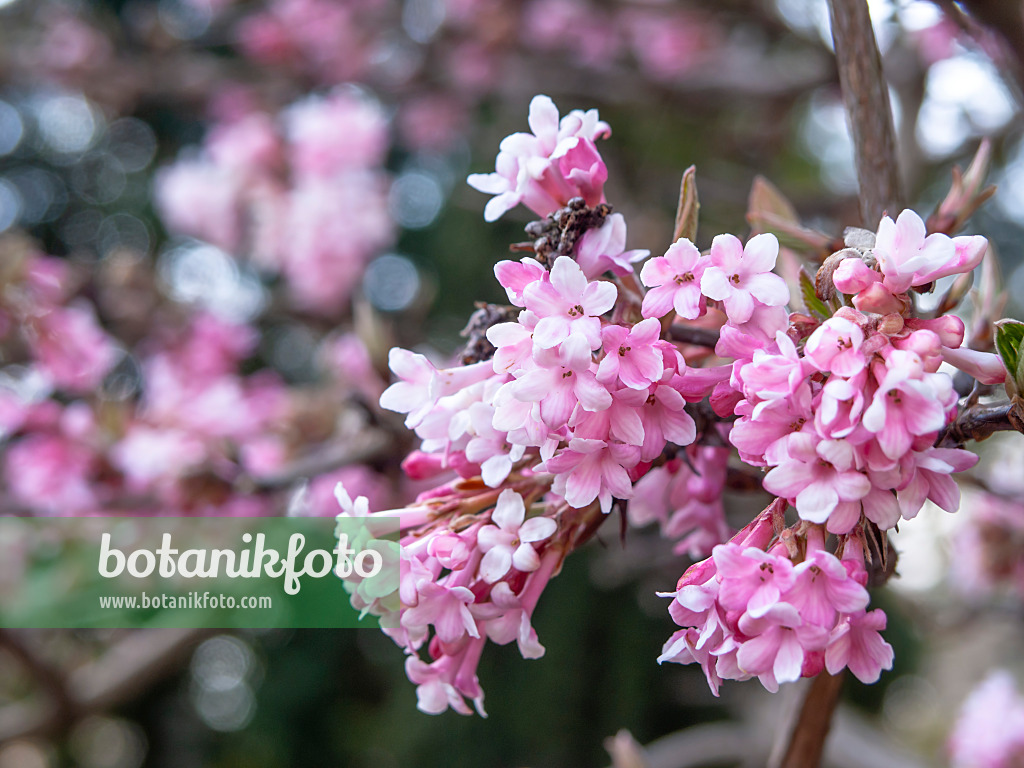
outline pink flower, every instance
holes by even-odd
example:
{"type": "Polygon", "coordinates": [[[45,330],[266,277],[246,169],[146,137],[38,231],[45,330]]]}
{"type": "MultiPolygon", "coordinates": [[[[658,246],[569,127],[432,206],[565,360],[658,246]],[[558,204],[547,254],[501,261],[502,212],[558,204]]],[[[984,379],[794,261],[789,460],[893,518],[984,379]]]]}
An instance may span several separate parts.
{"type": "Polygon", "coordinates": [[[797,609],[804,620],[827,628],[832,628],[837,613],[852,613],[863,610],[870,600],[866,589],[850,576],[844,564],[832,554],[822,549],[808,553],[804,561],[795,566],[795,579],[785,600],[797,609]]]}
{"type": "Polygon", "coordinates": [[[603,201],[603,184],[608,172],[593,143],[611,134],[607,123],[600,121],[596,109],[585,112],[574,110],[560,120],[557,108],[548,96],[537,95],[531,102],[529,124],[533,134],[517,133],[506,137],[501,143],[494,174],[471,174],[467,182],[478,191],[495,195],[485,207],[485,220],[493,221],[521,202],[541,216],[545,216],[567,203],[573,197],[582,195],[590,206],[603,201]]]}
{"type": "Polygon", "coordinates": [[[793,396],[764,401],[754,406],[748,401],[741,403],[736,412],[742,416],[734,425],[729,434],[729,440],[738,450],[743,461],[756,466],[765,466],[765,456],[776,442],[796,432],[812,429],[811,395],[808,386],[796,391],[793,396]]]}
{"type": "Polygon", "coordinates": [[[605,384],[614,382],[617,376],[627,387],[634,389],[645,389],[662,377],[664,366],[661,352],[654,344],[660,338],[661,326],[657,319],[652,318],[642,321],[631,328],[614,325],[606,325],[602,330],[602,343],[605,354],[599,365],[597,376],[598,381],[605,384]]]}
{"type": "Polygon", "coordinates": [[[626,388],[622,388],[611,394],[611,403],[608,408],[594,412],[583,410],[576,410],[568,422],[574,437],[604,440],[612,439],[634,446],[642,446],[650,444],[651,440],[646,437],[640,413],[647,399],[647,392],[626,388]]]}
{"type": "Polygon", "coordinates": [[[80,514],[94,509],[100,503],[96,496],[101,487],[94,481],[99,457],[86,446],[63,435],[34,432],[10,445],[5,452],[4,473],[11,494],[15,500],[35,508],[39,513],[61,516],[80,514]]]}
{"type": "Polygon", "coordinates": [[[1006,378],[1006,369],[1000,357],[996,354],[976,351],[967,347],[951,348],[947,346],[942,346],[942,357],[944,361],[972,376],[982,384],[999,384],[1004,382],[1006,378]]]}
{"type": "Polygon", "coordinates": [[[641,460],[651,461],[660,453],[666,441],[670,441],[679,446],[691,445],[696,438],[696,425],[692,417],[685,410],[685,400],[676,388],[677,376],[669,383],[658,383],[653,386],[647,399],[647,405],[641,411],[640,416],[644,431],[645,439],[641,451],[641,460]]]}
{"type": "Polygon", "coordinates": [[[748,399],[775,399],[792,397],[803,384],[807,376],[813,369],[798,353],[793,342],[783,331],[778,331],[775,337],[776,353],[771,352],[771,347],[753,350],[752,362],[739,367],[739,376],[744,392],[748,399]]]}
{"type": "Polygon", "coordinates": [[[823,524],[840,502],[860,500],[870,491],[871,485],[867,477],[857,470],[854,448],[844,440],[820,440],[813,434],[797,433],[790,436],[786,443],[787,458],[767,474],[764,481],[765,490],[794,502],[801,519],[823,524]]]}
{"type": "Polygon", "coordinates": [[[520,262],[505,260],[498,262],[493,269],[498,281],[506,291],[510,302],[516,306],[525,307],[523,292],[527,286],[542,280],[547,273],[547,269],[535,259],[525,256],[520,262]]]}
{"type": "Polygon", "coordinates": [[[233,251],[240,243],[242,231],[241,202],[242,191],[241,178],[229,170],[202,159],[185,157],[157,173],[155,180],[155,202],[161,217],[170,230],[204,240],[228,251],[233,251]]]}
{"type": "Polygon", "coordinates": [[[403,611],[401,618],[402,625],[411,628],[433,625],[438,638],[442,643],[453,644],[467,635],[474,638],[479,637],[476,623],[467,606],[475,600],[472,591],[463,586],[449,587],[436,582],[424,580],[416,585],[418,600],[417,604],[403,611]]]}
{"type": "Polygon", "coordinates": [[[705,300],[701,290],[701,280],[708,262],[688,239],[681,238],[666,251],[665,255],[648,260],[642,268],[640,277],[643,284],[651,289],[643,298],[642,313],[645,318],[661,318],[673,309],[680,318],[695,319],[705,313],[705,300]]]}
{"type": "Polygon", "coordinates": [[[972,468],[980,459],[976,454],[966,450],[929,447],[926,451],[910,452],[903,457],[901,463],[909,478],[899,489],[897,493],[902,516],[907,519],[914,518],[927,498],[938,506],[948,512],[956,512],[960,503],[960,487],[949,475],[972,468]]]}
{"type": "Polygon", "coordinates": [[[867,266],[861,258],[844,258],[833,273],[833,282],[837,290],[848,295],[858,294],[873,285],[882,281],[882,276],[876,271],[867,266]]]}
{"type": "Polygon", "coordinates": [[[987,675],[984,680],[973,689],[963,704],[958,718],[949,739],[949,749],[953,768],[1013,768],[1024,756],[1024,701],[1011,674],[1005,670],[994,670],[987,675]]]}
{"type": "Polygon", "coordinates": [[[886,215],[879,224],[874,249],[874,254],[884,278],[884,286],[894,293],[905,293],[911,286],[930,282],[930,279],[915,279],[915,273],[928,274],[938,272],[957,259],[956,249],[949,237],[940,233],[927,235],[924,223],[916,213],[908,209],[900,213],[895,222],[886,215]]]}
{"type": "Polygon", "coordinates": [[[535,313],[539,319],[534,330],[534,346],[540,349],[559,348],[560,357],[565,364],[577,364],[590,359],[590,353],[600,346],[600,316],[611,309],[618,293],[612,283],[603,281],[589,282],[579,265],[570,258],[563,256],[556,259],[547,281],[536,282],[523,289],[527,309],[535,313]]]}
{"type": "Polygon", "coordinates": [[[739,619],[740,632],[752,637],[740,645],[737,652],[736,661],[740,669],[747,673],[759,676],[770,691],[776,688],[778,683],[793,682],[800,678],[807,653],[822,650],[828,638],[828,629],[817,625],[804,622],[796,608],[786,603],[776,603],[762,616],[756,617],[748,612],[739,619]]]}
{"type": "Polygon", "coordinates": [[[546,517],[535,517],[525,522],[525,508],[522,496],[510,489],[505,489],[499,496],[496,506],[491,516],[492,525],[483,526],[478,533],[478,542],[480,550],[485,553],[480,565],[480,575],[489,583],[494,583],[506,575],[511,567],[523,572],[531,572],[540,568],[540,560],[532,544],[548,538],[555,532],[557,525],[553,519],[546,517]]]}
{"type": "Polygon", "coordinates": [[[583,508],[599,498],[602,511],[606,513],[610,512],[613,496],[624,500],[632,496],[632,485],[626,468],[635,466],[639,459],[639,448],[592,439],[572,438],[567,446],[543,465],[545,470],[555,475],[553,490],[564,497],[573,508],[583,508]]]}
{"type": "Polygon", "coordinates": [[[540,403],[540,416],[551,429],[558,429],[567,423],[578,402],[584,410],[599,411],[608,408],[612,402],[612,397],[605,386],[598,383],[592,370],[593,364],[588,361],[581,365],[561,366],[546,358],[551,357],[550,353],[541,356],[545,365],[534,365],[521,374],[517,380],[508,384],[508,392],[521,402],[540,403]]]}
{"type": "Polygon", "coordinates": [[[719,601],[725,609],[745,612],[755,618],[763,617],[779,602],[781,594],[789,589],[794,583],[793,565],[788,558],[770,554],[754,547],[743,548],[730,543],[714,547],[713,557],[721,579],[719,601]]]}
{"type": "Polygon", "coordinates": [[[196,436],[185,431],[171,428],[154,428],[138,423],[131,426],[120,442],[111,449],[111,462],[124,472],[130,485],[142,490],[152,482],[162,477],[172,478],[183,474],[186,469],[200,464],[207,456],[204,446],[196,436]]]}
{"type": "Polygon", "coordinates": [[[417,686],[417,708],[427,714],[440,714],[450,708],[464,716],[472,713],[462,695],[453,684],[445,679],[452,665],[450,657],[443,657],[429,665],[416,656],[407,657],[405,666],[408,679],[417,686]]]}
{"type": "Polygon", "coordinates": [[[252,112],[232,122],[216,125],[206,139],[206,148],[215,164],[251,179],[263,174],[276,172],[283,162],[281,141],[271,116],[262,112],[252,112]]]}
{"type": "Polygon", "coordinates": [[[957,400],[950,378],[944,374],[925,374],[920,371],[920,359],[915,353],[896,350],[887,357],[885,377],[874,394],[871,403],[864,412],[862,422],[864,427],[875,435],[885,455],[892,459],[901,458],[910,448],[915,436],[937,433],[946,424],[946,411],[957,400]]]}
{"type": "Polygon", "coordinates": [[[383,162],[388,146],[388,130],[387,121],[379,105],[368,98],[361,98],[351,91],[340,90],[325,97],[311,96],[295,103],[286,110],[284,118],[290,144],[291,164],[296,173],[305,177],[330,177],[347,170],[379,166],[383,162]]]}
{"type": "Polygon", "coordinates": [[[860,347],[864,340],[864,334],[856,324],[842,317],[831,317],[815,330],[805,344],[804,354],[820,371],[829,371],[844,377],[851,377],[863,370],[865,363],[864,355],[860,351],[860,347]]]}
{"type": "Polygon", "coordinates": [[[366,264],[372,256],[392,240],[394,225],[387,208],[386,179],[377,171],[364,170],[305,180],[290,190],[287,198],[277,257],[297,307],[334,316],[345,307],[366,264]],[[337,210],[345,210],[348,215],[339,218],[337,210]]]}
{"type": "Polygon", "coordinates": [[[832,631],[825,653],[825,665],[829,673],[835,675],[846,666],[863,683],[869,684],[878,681],[882,669],[891,669],[893,661],[893,649],[879,634],[886,626],[886,615],[880,608],[870,612],[860,611],[843,618],[832,631]]]}
{"type": "Polygon", "coordinates": [[[411,429],[417,428],[435,408],[439,399],[453,394],[493,377],[493,369],[489,360],[470,365],[438,370],[425,356],[396,347],[389,351],[389,366],[400,380],[387,388],[381,396],[380,405],[386,409],[408,414],[405,425],[411,429]]]}
{"type": "Polygon", "coordinates": [[[970,272],[981,262],[988,250],[988,242],[985,237],[976,236],[960,236],[952,238],[952,244],[954,248],[954,257],[944,263],[936,262],[916,271],[914,277],[914,285],[923,285],[946,276],[970,272]]]}
{"type": "Polygon", "coordinates": [[[601,227],[589,230],[583,234],[576,247],[575,259],[589,279],[594,279],[609,271],[621,276],[633,273],[633,264],[647,257],[651,253],[647,250],[625,250],[626,238],[626,223],[622,214],[612,213],[601,227]]]}
{"type": "Polygon", "coordinates": [[[768,306],[783,306],[789,301],[789,292],[782,278],[772,273],[778,254],[779,245],[774,235],[760,234],[750,239],[745,247],[733,235],[719,235],[714,238],[710,254],[711,264],[703,273],[700,284],[701,292],[709,298],[722,301],[730,321],[734,323],[746,323],[753,313],[756,301],[768,306]]]}
{"type": "MultiPolygon", "coordinates": [[[[523,659],[534,659],[543,657],[545,650],[530,622],[531,606],[525,603],[523,599],[513,593],[507,582],[501,581],[494,586],[490,594],[490,603],[477,604],[473,608],[475,617],[486,619],[484,626],[488,639],[500,645],[504,645],[515,640],[523,659]]],[[[524,595],[529,591],[524,589],[524,595]]]]}

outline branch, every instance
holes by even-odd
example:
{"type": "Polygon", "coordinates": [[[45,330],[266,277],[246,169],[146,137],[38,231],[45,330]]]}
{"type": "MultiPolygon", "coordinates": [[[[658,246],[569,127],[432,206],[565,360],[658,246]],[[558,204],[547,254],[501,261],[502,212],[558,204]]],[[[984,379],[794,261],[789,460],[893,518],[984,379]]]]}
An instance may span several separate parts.
{"type": "Polygon", "coordinates": [[[842,672],[835,676],[822,672],[812,681],[793,729],[787,750],[778,768],[816,768],[820,766],[826,738],[830,729],[833,714],[838,702],[844,676],[842,672]]]}
{"type": "Polygon", "coordinates": [[[829,0],[833,38],[841,88],[853,139],[860,191],[860,207],[863,226],[873,229],[886,211],[898,211],[902,199],[897,154],[897,147],[887,85],[871,23],[868,6],[866,0],[829,0]]]}
{"type": "Polygon", "coordinates": [[[1011,402],[998,406],[975,406],[962,410],[954,421],[947,425],[940,433],[935,443],[936,447],[953,447],[961,445],[970,440],[981,441],[1000,431],[1020,430],[1020,426],[1014,424],[1015,407],[1011,402]]]}
{"type": "Polygon", "coordinates": [[[683,325],[672,325],[669,329],[669,334],[673,340],[695,345],[707,347],[712,349],[717,345],[719,338],[719,332],[715,330],[683,325]]]}

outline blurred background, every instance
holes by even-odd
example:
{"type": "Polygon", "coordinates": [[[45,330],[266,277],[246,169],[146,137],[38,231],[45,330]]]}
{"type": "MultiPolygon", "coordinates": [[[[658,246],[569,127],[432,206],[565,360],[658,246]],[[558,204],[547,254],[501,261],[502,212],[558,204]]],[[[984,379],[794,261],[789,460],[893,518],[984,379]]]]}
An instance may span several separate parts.
{"type": "MultiPolygon", "coordinates": [[[[530,98],[545,92],[565,111],[596,107],[614,132],[600,147],[609,168],[608,201],[629,221],[628,247],[663,253],[670,241],[681,173],[695,163],[702,207],[698,246],[720,232],[747,233],[748,196],[755,176],[766,176],[792,203],[806,224],[834,237],[857,221],[856,180],[824,0],[724,0],[714,3],[645,0],[167,0],[0,0],[0,512],[7,514],[337,514],[332,488],[340,480],[379,510],[401,504],[417,492],[398,467],[411,444],[399,420],[375,404],[387,382],[386,351],[397,343],[443,361],[455,354],[474,302],[504,300],[491,271],[531,217],[520,208],[492,225],[483,221],[484,196],[465,185],[467,173],[491,171],[501,138],[525,129],[530,98]]],[[[631,530],[622,544],[615,524],[565,567],[534,616],[547,656],[525,663],[512,648],[491,648],[480,665],[490,719],[419,714],[397,647],[375,630],[220,633],[0,632],[0,768],[183,766],[470,766],[491,768],[628,765],[632,741],[649,745],[649,766],[762,765],[799,692],[768,696],[756,684],[728,685],[715,700],[698,670],[654,663],[672,624],[656,591],[670,589],[688,560],[650,531],[631,530]]],[[[929,508],[897,534],[900,578],[871,599],[888,613],[897,666],[872,687],[848,681],[828,759],[829,765],[949,766],[948,734],[971,687],[997,666],[1024,681],[1021,600],[1024,587],[1024,454],[1013,440],[991,439],[957,517],[929,508]]],[[[1024,313],[1024,125],[1020,119],[1024,24],[1019,2],[871,1],[870,7],[890,84],[908,200],[925,215],[946,195],[954,165],[967,166],[984,136],[991,140],[994,196],[968,224],[992,242],[1003,272],[985,278],[1007,292],[1007,317],[1024,313]]],[[[0,562],[0,591],[34,580],[32,552],[0,562]]],[[[727,499],[738,528],[762,505],[739,497],[727,499]]]]}

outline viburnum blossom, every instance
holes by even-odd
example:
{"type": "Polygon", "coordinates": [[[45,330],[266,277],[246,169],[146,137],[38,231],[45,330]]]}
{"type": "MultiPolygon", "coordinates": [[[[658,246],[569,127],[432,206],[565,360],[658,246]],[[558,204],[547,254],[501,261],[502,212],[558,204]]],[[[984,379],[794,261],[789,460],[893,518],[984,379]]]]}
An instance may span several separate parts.
{"type": "Polygon", "coordinates": [[[680,318],[695,319],[706,311],[706,299],[701,289],[701,281],[704,271],[709,265],[708,261],[687,238],[681,238],[666,251],[664,256],[653,258],[644,263],[640,276],[642,283],[650,289],[644,296],[642,310],[644,317],[659,319],[673,309],[680,318]]]}
{"type": "Polygon", "coordinates": [[[541,349],[559,348],[561,360],[566,363],[589,359],[591,351],[600,347],[600,323],[598,317],[611,309],[616,299],[616,288],[610,283],[601,281],[589,282],[578,264],[573,259],[561,258],[556,260],[550,272],[550,277],[530,284],[524,290],[525,307],[538,319],[533,328],[534,347],[541,349]]]}
{"type": "Polygon", "coordinates": [[[364,265],[392,241],[395,227],[388,209],[388,178],[382,168],[388,146],[388,120],[380,104],[367,94],[348,87],[298,101],[275,116],[250,108],[211,128],[201,151],[187,150],[177,162],[159,171],[156,178],[155,202],[170,231],[204,240],[236,256],[248,258],[266,274],[283,277],[291,301],[297,308],[333,317],[346,306],[359,281],[364,265]]]}
{"type": "Polygon", "coordinates": [[[516,642],[525,659],[544,652],[530,624],[538,599],[565,556],[589,539],[613,509],[622,508],[633,525],[657,524],[679,551],[702,558],[680,577],[668,611],[680,629],[666,642],[660,661],[700,664],[715,695],[723,681],[758,678],[769,691],[806,676],[846,669],[863,682],[873,682],[894,663],[883,611],[869,608],[868,575],[886,531],[916,515],[926,500],[954,512],[960,492],[951,475],[970,468],[978,458],[943,436],[957,418],[960,402],[944,363],[959,367],[982,382],[1001,382],[998,357],[966,346],[966,326],[954,315],[918,316],[909,290],[974,268],[987,248],[985,238],[927,234],[919,217],[909,210],[881,222],[877,233],[854,232],[854,244],[824,262],[814,283],[803,285],[805,306],[791,312],[788,283],[773,272],[780,249],[775,235],[717,235],[706,253],[684,236],[633,272],[637,251],[626,251],[626,221],[603,200],[605,169],[593,141],[609,132],[594,112],[573,112],[561,120],[549,98],[536,97],[530,107],[531,134],[516,134],[503,141],[495,174],[470,176],[470,184],[493,194],[485,216],[490,221],[521,202],[545,219],[528,225],[534,255],[498,263],[493,271],[513,307],[481,305],[467,329],[469,341],[460,366],[439,369],[421,355],[394,348],[389,360],[398,380],[380,397],[382,407],[402,413],[421,441],[402,466],[411,477],[439,483],[398,514],[402,527],[401,586],[396,601],[353,595],[353,605],[380,615],[386,632],[411,655],[406,667],[424,712],[484,710],[476,668],[486,642],[516,642]],[[737,471],[729,458],[732,447],[749,469],[739,483],[759,484],[776,499],[735,535],[725,519],[722,497],[737,471]],[[796,522],[787,526],[786,512],[792,505],[796,522]]]}
{"type": "Polygon", "coordinates": [[[499,497],[492,518],[493,525],[482,527],[477,535],[480,547],[485,554],[480,566],[485,581],[492,583],[505,576],[512,567],[523,572],[531,572],[540,567],[539,557],[531,544],[548,538],[555,532],[557,525],[551,518],[535,517],[525,522],[525,509],[522,497],[510,489],[505,489],[499,497]]]}
{"type": "Polygon", "coordinates": [[[783,305],[789,300],[788,290],[782,278],[771,272],[775,265],[779,249],[778,242],[773,235],[764,234],[755,236],[745,246],[733,235],[719,235],[714,239],[710,254],[710,263],[702,273],[700,285],[702,293],[709,298],[723,301],[729,319],[735,323],[746,323],[751,317],[757,302],[769,306],[783,305]]]}
{"type": "Polygon", "coordinates": [[[495,195],[485,207],[485,219],[492,222],[521,202],[540,216],[546,216],[575,197],[583,197],[590,206],[604,201],[603,185],[607,177],[607,169],[593,142],[611,135],[610,127],[600,120],[596,110],[582,111],[574,110],[560,119],[557,108],[548,96],[535,96],[531,103],[529,114],[530,133],[516,133],[505,138],[501,143],[495,173],[470,175],[469,184],[480,191],[495,195]]]}

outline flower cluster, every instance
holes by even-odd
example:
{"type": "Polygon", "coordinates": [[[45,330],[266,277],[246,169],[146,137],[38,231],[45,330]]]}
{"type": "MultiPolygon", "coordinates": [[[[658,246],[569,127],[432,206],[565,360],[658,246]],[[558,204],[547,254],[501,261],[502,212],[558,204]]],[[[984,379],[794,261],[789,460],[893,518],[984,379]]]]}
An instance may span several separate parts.
{"type": "Polygon", "coordinates": [[[323,97],[309,97],[290,106],[277,119],[254,108],[243,108],[209,132],[202,154],[183,157],[157,175],[156,202],[170,230],[204,240],[234,254],[251,258],[265,273],[283,275],[296,308],[335,316],[346,304],[368,260],[390,242],[394,229],[387,206],[387,178],[381,167],[388,148],[388,124],[379,104],[351,90],[340,90],[323,97]]]}
{"type": "Polygon", "coordinates": [[[459,481],[421,495],[415,504],[405,509],[371,513],[366,497],[352,498],[342,483],[336,491],[343,512],[339,517],[339,530],[344,530],[345,518],[369,518],[398,516],[401,535],[399,555],[392,549],[386,563],[399,571],[399,594],[376,594],[356,585],[351,589],[353,606],[378,616],[385,632],[407,652],[406,672],[417,688],[418,708],[433,715],[449,709],[469,715],[468,698],[479,714],[484,715],[484,694],[475,671],[487,640],[502,645],[515,641],[524,659],[540,658],[544,652],[530,621],[541,593],[560,567],[567,544],[574,535],[577,523],[567,510],[555,516],[541,499],[544,484],[526,479],[498,493],[471,481],[459,481]],[[419,652],[425,647],[429,660],[424,660],[419,652]]]}
{"type": "Polygon", "coordinates": [[[681,628],[667,641],[658,662],[700,663],[713,693],[717,696],[722,680],[746,680],[756,676],[769,691],[777,691],[779,684],[818,674],[825,668],[832,675],[847,667],[864,683],[876,682],[882,670],[892,667],[893,649],[878,634],[887,624],[882,610],[868,611],[867,574],[857,540],[849,540],[841,560],[824,548],[824,536],[820,526],[807,529],[802,553],[794,536],[769,546],[784,504],[775,503],[730,542],[716,546],[711,557],[691,567],[679,581],[676,592],[664,594],[673,598],[669,613],[681,628]]]}
{"type": "Polygon", "coordinates": [[[594,142],[610,133],[595,111],[559,115],[550,99],[538,95],[530,106],[530,132],[504,139],[493,174],[470,176],[470,184],[493,195],[485,215],[491,221],[520,202],[545,219],[527,225],[535,255],[494,266],[511,307],[483,306],[467,328],[472,338],[461,366],[440,369],[422,355],[393,348],[389,362],[398,379],[380,398],[382,407],[402,413],[422,443],[402,464],[410,477],[442,481],[399,514],[409,529],[400,567],[403,585],[389,633],[411,654],[407,673],[419,687],[421,709],[469,711],[463,698],[482,699],[475,671],[485,634],[480,621],[519,626],[522,653],[537,595],[555,570],[540,567],[548,555],[559,560],[587,539],[619,499],[635,525],[657,522],[679,551],[706,558],[682,574],[669,611],[680,628],[667,643],[660,660],[701,664],[716,695],[722,680],[758,678],[769,690],[802,677],[849,668],[862,682],[873,682],[892,665],[892,649],[881,637],[886,614],[868,608],[868,568],[877,569],[877,536],[917,513],[927,499],[952,512],[960,503],[952,474],[974,466],[976,455],[943,443],[941,436],[958,414],[958,397],[944,363],[960,368],[985,385],[1002,381],[999,358],[964,346],[965,324],[956,316],[917,317],[912,293],[928,291],[936,280],[972,271],[987,250],[985,238],[930,234],[912,210],[882,221],[876,233],[853,231],[850,246],[829,258],[803,292],[807,313],[790,312],[790,286],[774,271],[781,247],[773,234],[759,234],[746,241],[721,233],[704,253],[685,236],[634,271],[648,251],[626,250],[626,223],[603,198],[607,171],[594,142]],[[730,445],[776,501],[731,540],[721,500],[729,479],[730,445]],[[798,520],[787,528],[784,513],[792,505],[798,520]],[[426,643],[433,661],[427,665],[417,652],[426,643]],[[527,606],[509,620],[508,606],[527,606]],[[701,342],[717,330],[717,344],[701,342]]]}
{"type": "Polygon", "coordinates": [[[825,525],[830,533],[847,534],[865,517],[883,530],[894,527],[900,518],[913,519],[927,498],[951,512],[959,505],[959,488],[949,475],[973,466],[978,457],[960,449],[934,447],[940,432],[956,415],[957,398],[950,375],[938,370],[943,361],[963,367],[988,384],[1002,377],[998,357],[961,349],[965,325],[955,315],[923,320],[913,315],[913,303],[906,291],[944,276],[969,271],[979,263],[988,245],[983,237],[925,236],[923,221],[912,211],[904,211],[896,223],[887,217],[880,224],[873,249],[840,259],[832,276],[836,290],[851,298],[819,323],[788,324],[778,315],[743,328],[730,317],[717,348],[720,355],[735,357],[729,381],[721,384],[712,400],[718,412],[740,415],[729,437],[747,464],[771,468],[764,480],[766,490],[791,502],[802,520],[825,525]]]}

